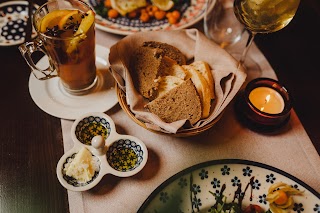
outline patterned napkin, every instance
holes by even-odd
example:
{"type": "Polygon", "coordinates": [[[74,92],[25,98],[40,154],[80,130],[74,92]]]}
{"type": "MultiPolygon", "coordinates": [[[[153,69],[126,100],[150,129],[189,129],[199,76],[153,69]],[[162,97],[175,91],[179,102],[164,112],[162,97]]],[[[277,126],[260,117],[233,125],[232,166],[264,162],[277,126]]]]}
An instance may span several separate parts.
{"type": "Polygon", "coordinates": [[[147,111],[144,106],[147,102],[139,93],[135,88],[130,73],[130,58],[137,47],[142,46],[143,42],[148,41],[156,41],[166,43],[174,46],[180,50],[186,57],[188,61],[196,61],[201,60],[207,62],[212,69],[215,87],[215,99],[212,105],[210,114],[208,118],[199,121],[189,129],[196,129],[206,125],[218,117],[234,97],[245,81],[246,75],[243,68],[237,69],[238,62],[232,56],[219,46],[205,37],[201,32],[196,29],[188,29],[184,30],[135,33],[124,38],[110,48],[110,52],[109,59],[111,71],[119,86],[126,94],[126,100],[131,110],[139,120],[145,122],[148,128],[169,133],[177,133],[177,131],[184,131],[183,126],[187,120],[178,121],[171,123],[165,123],[157,116],[147,111]]]}

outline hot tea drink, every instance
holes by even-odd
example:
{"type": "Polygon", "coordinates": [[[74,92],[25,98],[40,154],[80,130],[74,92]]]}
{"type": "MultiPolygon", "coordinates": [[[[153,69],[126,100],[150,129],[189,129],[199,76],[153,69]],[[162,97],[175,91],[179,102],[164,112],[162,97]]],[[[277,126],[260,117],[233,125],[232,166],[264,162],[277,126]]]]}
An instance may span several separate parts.
{"type": "Polygon", "coordinates": [[[89,87],[94,82],[96,77],[95,56],[95,45],[94,16],[93,12],[91,10],[86,13],[83,13],[78,10],[55,10],[46,15],[39,24],[40,31],[46,35],[55,38],[48,40],[44,39],[44,46],[53,61],[63,85],[70,90],[80,90],[89,87]]]}
{"type": "Polygon", "coordinates": [[[69,1],[59,0],[57,1],[51,1],[40,7],[35,13],[33,18],[34,26],[38,34],[38,38],[31,42],[21,45],[19,48],[37,78],[43,80],[56,76],[60,77],[60,81],[67,92],[71,94],[80,95],[87,93],[95,84],[97,80],[95,60],[95,24],[94,26],[95,15],[91,8],[86,4],[80,1],[72,0],[69,1]],[[48,56],[50,65],[47,69],[42,70],[35,66],[30,56],[35,51],[42,51],[48,56]]]}

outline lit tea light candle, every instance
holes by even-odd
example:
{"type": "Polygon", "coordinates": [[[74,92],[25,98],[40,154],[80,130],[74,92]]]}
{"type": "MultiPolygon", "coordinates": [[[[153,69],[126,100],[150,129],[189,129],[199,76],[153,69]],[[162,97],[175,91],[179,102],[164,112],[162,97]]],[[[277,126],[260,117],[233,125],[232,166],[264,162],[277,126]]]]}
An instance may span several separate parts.
{"type": "Polygon", "coordinates": [[[237,115],[243,123],[249,127],[254,130],[261,131],[273,131],[278,129],[288,122],[290,115],[292,106],[291,105],[291,99],[286,89],[277,81],[273,79],[267,78],[257,78],[248,83],[245,89],[238,99],[236,103],[236,109],[237,115]]]}
{"type": "Polygon", "coordinates": [[[268,87],[259,87],[252,90],[249,95],[249,99],[254,106],[261,111],[264,112],[271,114],[278,114],[282,112],[284,108],[284,101],[281,95],[276,91],[275,90],[268,87]]]}

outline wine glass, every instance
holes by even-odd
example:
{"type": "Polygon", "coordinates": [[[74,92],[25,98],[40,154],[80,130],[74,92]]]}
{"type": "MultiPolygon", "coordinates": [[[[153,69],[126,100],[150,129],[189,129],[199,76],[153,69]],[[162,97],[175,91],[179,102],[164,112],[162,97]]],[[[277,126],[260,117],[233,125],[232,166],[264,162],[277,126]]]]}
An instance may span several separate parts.
{"type": "Polygon", "coordinates": [[[248,50],[252,43],[256,34],[259,33],[271,33],[280,30],[289,24],[289,23],[293,18],[296,12],[300,2],[300,0],[234,0],[234,12],[237,18],[246,28],[249,32],[249,37],[245,48],[239,61],[238,67],[244,64],[248,50]]]}
{"type": "Polygon", "coordinates": [[[207,37],[212,40],[219,44],[222,48],[226,48],[226,47],[239,41],[241,38],[245,30],[244,26],[239,22],[235,16],[233,6],[235,0],[206,0],[206,8],[204,18],[204,32],[207,37]]]}
{"type": "MultiPolygon", "coordinates": [[[[239,22],[234,13],[234,0],[207,0],[204,18],[204,32],[207,37],[208,38],[218,44],[237,60],[240,60],[242,54],[241,47],[245,41],[244,42],[242,38],[247,36],[246,29],[243,24],[239,22]]],[[[251,57],[247,57],[244,65],[246,69],[247,73],[246,81],[249,81],[260,76],[261,76],[260,67],[251,57]]]]}

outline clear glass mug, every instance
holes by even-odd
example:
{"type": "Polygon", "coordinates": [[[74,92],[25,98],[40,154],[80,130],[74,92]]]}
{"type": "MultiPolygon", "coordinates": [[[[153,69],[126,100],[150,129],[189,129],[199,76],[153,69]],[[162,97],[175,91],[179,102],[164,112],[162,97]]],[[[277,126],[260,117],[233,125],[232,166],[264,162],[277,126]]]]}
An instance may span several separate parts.
{"type": "MultiPolygon", "coordinates": [[[[50,1],[38,8],[38,9],[33,16],[33,24],[38,36],[30,42],[27,42],[19,46],[19,50],[31,69],[36,78],[40,80],[45,80],[58,76],[63,87],[69,94],[76,95],[82,95],[88,93],[95,85],[97,80],[95,60],[95,30],[94,21],[85,33],[75,33],[76,36],[72,33],[65,36],[58,36],[60,28],[56,25],[51,28],[47,27],[45,33],[41,24],[41,23],[46,15],[52,11],[61,10],[79,10],[82,14],[92,10],[90,6],[81,1],[75,0],[53,0],[55,1],[50,1]],[[49,66],[45,69],[38,68],[34,62],[31,56],[35,51],[40,51],[47,55],[49,60],[49,66]]],[[[82,20],[78,21],[76,26],[73,32],[78,32],[76,27],[79,27],[80,26],[85,14],[81,16],[82,20]]],[[[56,19],[60,18],[57,14],[56,19]]],[[[63,25],[64,29],[67,25],[63,25]]],[[[69,17],[70,20],[74,19],[69,17]]]]}

